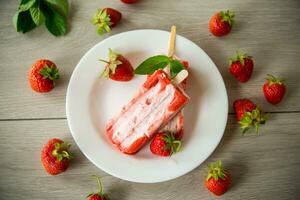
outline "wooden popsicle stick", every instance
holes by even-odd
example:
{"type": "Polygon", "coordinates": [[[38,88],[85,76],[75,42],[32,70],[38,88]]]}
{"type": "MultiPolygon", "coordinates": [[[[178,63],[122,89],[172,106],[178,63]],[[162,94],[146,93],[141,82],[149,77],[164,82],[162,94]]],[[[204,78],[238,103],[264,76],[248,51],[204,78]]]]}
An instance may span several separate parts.
{"type": "Polygon", "coordinates": [[[180,71],[172,80],[173,83],[177,85],[179,84],[188,77],[188,71],[184,69],[180,71]]]}
{"type": "Polygon", "coordinates": [[[169,45],[168,57],[173,57],[173,56],[175,52],[175,48],[176,32],[176,27],[174,24],[171,28],[170,42],[169,45]]]}
{"type": "MultiPolygon", "coordinates": [[[[173,57],[175,53],[175,49],[176,33],[176,27],[174,24],[171,28],[170,42],[169,45],[168,57],[173,57]]],[[[173,83],[177,85],[179,84],[188,77],[188,71],[184,69],[180,71],[172,80],[173,83]]]]}

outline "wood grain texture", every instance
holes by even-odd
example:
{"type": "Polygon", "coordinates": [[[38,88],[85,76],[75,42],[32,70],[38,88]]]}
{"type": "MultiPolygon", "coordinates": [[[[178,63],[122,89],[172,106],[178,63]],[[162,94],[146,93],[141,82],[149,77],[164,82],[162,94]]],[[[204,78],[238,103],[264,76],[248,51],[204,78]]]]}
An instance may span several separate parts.
{"type": "Polygon", "coordinates": [[[298,54],[300,50],[300,29],[299,25],[300,17],[298,12],[300,8],[300,0],[272,0],[268,1],[254,0],[213,1],[207,0],[201,1],[197,0],[175,1],[170,0],[158,1],[141,0],[137,5],[124,5],[117,0],[113,1],[72,0],[70,9],[69,32],[66,36],[56,38],[48,33],[44,27],[40,27],[33,31],[25,34],[16,33],[11,22],[12,17],[17,7],[17,1],[8,1],[0,0],[0,55],[1,59],[0,66],[0,119],[65,118],[65,95],[69,79],[74,68],[85,52],[97,43],[111,35],[130,30],[147,28],[168,30],[173,23],[177,26],[178,33],[190,39],[206,51],[218,67],[225,81],[229,97],[230,105],[236,98],[249,97],[262,106],[264,110],[273,112],[300,111],[300,90],[297,82],[300,75],[298,54]],[[53,60],[60,68],[62,77],[53,92],[43,95],[32,92],[27,83],[27,73],[32,63],[39,58],[47,58],[53,60]],[[118,26],[114,28],[111,34],[103,37],[98,36],[94,27],[89,21],[96,8],[105,6],[117,8],[123,13],[123,20],[118,26]],[[228,74],[228,59],[237,51],[246,52],[254,57],[255,69],[252,79],[246,84],[240,84],[228,74]],[[288,90],[285,100],[280,106],[271,106],[264,101],[261,88],[267,73],[271,73],[285,77],[288,90]],[[230,9],[236,12],[237,23],[230,35],[223,38],[217,38],[211,35],[208,30],[208,23],[210,16],[220,9],[230,9]]]}
{"type": "Polygon", "coordinates": [[[72,139],[68,129],[66,120],[40,120],[12,121],[0,121],[0,192],[2,200],[29,199],[33,200],[62,199],[83,199],[87,193],[96,190],[96,183],[90,176],[94,174],[101,176],[106,190],[114,200],[151,200],[155,199],[174,200],[188,199],[193,200],[204,199],[202,200],[216,199],[203,187],[203,180],[205,176],[207,163],[222,159],[226,167],[230,169],[233,175],[233,184],[231,188],[221,199],[230,199],[295,200],[300,198],[299,189],[300,185],[299,168],[300,161],[299,154],[300,148],[299,144],[300,138],[299,130],[300,114],[270,114],[268,124],[261,129],[261,135],[257,136],[252,133],[243,137],[233,116],[229,117],[228,125],[221,143],[213,154],[205,163],[186,175],[171,181],[155,184],[144,184],[132,183],[115,178],[98,169],[84,157],[72,139]],[[55,177],[46,174],[40,163],[40,151],[44,142],[53,137],[58,137],[70,141],[73,145],[71,150],[75,157],[68,171],[55,177]]]}
{"type": "Polygon", "coordinates": [[[44,26],[26,34],[15,33],[11,20],[19,1],[0,0],[0,161],[0,200],[84,199],[87,193],[96,190],[96,185],[91,176],[95,174],[101,176],[105,189],[114,200],[151,200],[155,199],[174,200],[202,200],[217,199],[202,186],[207,163],[221,159],[233,175],[233,184],[230,190],[219,199],[288,200],[300,199],[300,168],[299,146],[300,138],[300,90],[298,82],[300,75],[299,61],[300,43],[300,29],[299,0],[234,0],[228,1],[192,0],[178,1],[166,0],[160,1],[140,0],[140,3],[133,5],[125,5],[116,0],[93,1],[89,0],[70,0],[69,33],[65,36],[56,38],[48,33],[44,26]],[[233,115],[230,115],[224,136],[219,146],[206,162],[188,174],[174,180],[157,184],[142,184],[132,183],[115,178],[99,170],[88,161],[80,151],[71,137],[65,118],[65,96],[69,78],[76,65],[85,52],[97,43],[111,35],[131,30],[148,28],[168,30],[174,23],[177,27],[177,32],[193,41],[203,49],[215,62],[225,81],[232,113],[231,103],[238,98],[247,97],[254,100],[266,111],[270,112],[268,122],[261,130],[260,137],[253,134],[242,136],[233,115]],[[68,172],[55,177],[47,175],[40,164],[40,151],[44,143],[53,136],[68,140],[73,144],[72,151],[75,157],[68,172]],[[31,91],[27,82],[27,73],[32,63],[39,58],[47,58],[53,60],[61,70],[61,78],[54,90],[48,94],[37,94],[31,91]],[[94,26],[88,22],[96,9],[102,7],[112,7],[120,10],[123,14],[123,20],[111,33],[103,37],[98,37],[94,26]],[[250,81],[246,84],[239,84],[228,72],[228,59],[237,51],[246,52],[254,57],[255,71],[250,81]],[[277,106],[273,106],[265,102],[261,89],[266,73],[271,73],[285,77],[288,91],[283,103],[277,106]],[[216,11],[230,9],[236,12],[236,25],[229,36],[217,39],[208,32],[208,20],[216,11]]]}

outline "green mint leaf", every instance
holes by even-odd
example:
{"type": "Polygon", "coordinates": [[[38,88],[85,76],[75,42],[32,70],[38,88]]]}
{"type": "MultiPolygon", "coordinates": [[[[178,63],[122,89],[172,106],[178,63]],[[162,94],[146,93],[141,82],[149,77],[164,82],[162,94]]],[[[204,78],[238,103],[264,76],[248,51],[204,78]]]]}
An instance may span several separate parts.
{"type": "Polygon", "coordinates": [[[17,32],[21,31],[20,26],[20,24],[18,24],[18,21],[20,13],[18,10],[13,17],[13,21],[12,19],[13,23],[13,24],[17,32]]]}
{"type": "Polygon", "coordinates": [[[147,74],[151,74],[158,69],[162,69],[168,65],[170,61],[170,58],[164,55],[158,55],[149,58],[142,62],[135,70],[135,74],[139,74],[143,75],[147,74]]]}
{"type": "Polygon", "coordinates": [[[170,67],[171,79],[175,77],[181,70],[185,69],[184,65],[179,61],[177,60],[171,60],[170,63],[170,67]]]}
{"type": "Polygon", "coordinates": [[[17,32],[20,32],[25,33],[30,31],[36,27],[36,25],[32,19],[29,11],[24,11],[26,12],[17,12],[19,13],[14,16],[14,20],[13,18],[16,28],[17,32]]]}
{"type": "Polygon", "coordinates": [[[66,34],[67,30],[67,26],[65,18],[53,9],[50,7],[46,5],[43,5],[42,10],[45,16],[45,24],[48,30],[55,36],[60,36],[66,34]]]}
{"type": "Polygon", "coordinates": [[[19,7],[19,11],[23,12],[21,11],[27,11],[28,10],[35,4],[36,0],[22,0],[20,6],[19,7]]]}
{"type": "Polygon", "coordinates": [[[34,5],[34,6],[29,9],[32,19],[36,25],[39,25],[43,23],[45,19],[44,15],[41,10],[39,6],[39,2],[34,5]]]}
{"type": "Polygon", "coordinates": [[[66,0],[46,0],[44,1],[48,3],[49,6],[50,4],[52,8],[59,12],[62,16],[66,17],[68,16],[69,6],[68,1],[66,0]]]}

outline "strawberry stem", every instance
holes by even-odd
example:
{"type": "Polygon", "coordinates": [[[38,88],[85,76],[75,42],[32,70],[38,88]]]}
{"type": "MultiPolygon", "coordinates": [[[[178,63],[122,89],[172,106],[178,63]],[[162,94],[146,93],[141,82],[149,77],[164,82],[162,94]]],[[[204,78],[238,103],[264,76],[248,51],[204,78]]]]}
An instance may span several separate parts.
{"type": "Polygon", "coordinates": [[[100,61],[105,63],[109,64],[111,63],[103,59],[97,59],[100,61]]]}
{"type": "Polygon", "coordinates": [[[96,178],[99,190],[99,194],[101,194],[102,196],[103,192],[103,187],[99,177],[95,175],[92,176],[96,178]]]}

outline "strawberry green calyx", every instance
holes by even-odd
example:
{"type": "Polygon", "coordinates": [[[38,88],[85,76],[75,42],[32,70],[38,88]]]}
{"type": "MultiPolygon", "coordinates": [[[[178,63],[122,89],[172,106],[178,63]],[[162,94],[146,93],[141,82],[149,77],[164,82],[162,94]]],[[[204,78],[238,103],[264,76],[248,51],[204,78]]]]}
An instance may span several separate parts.
{"type": "Polygon", "coordinates": [[[108,15],[106,10],[104,9],[98,9],[91,21],[91,23],[98,26],[97,31],[99,35],[103,35],[105,32],[109,32],[112,30],[110,29],[111,21],[110,16],[108,15]]]}
{"type": "Polygon", "coordinates": [[[173,153],[177,153],[180,150],[181,146],[181,142],[180,140],[176,140],[173,133],[171,132],[168,132],[164,133],[164,135],[163,139],[166,143],[166,147],[165,145],[164,150],[170,150],[170,157],[173,153]]]}
{"type": "Polygon", "coordinates": [[[220,15],[222,19],[222,21],[228,22],[228,23],[230,26],[231,28],[234,24],[234,19],[233,19],[235,15],[232,11],[228,10],[226,11],[222,11],[221,10],[220,15]]]}
{"type": "Polygon", "coordinates": [[[71,144],[64,142],[60,143],[58,142],[53,145],[55,145],[55,149],[52,151],[52,155],[57,158],[58,161],[62,161],[64,158],[68,159],[68,160],[72,158],[72,157],[69,152],[69,148],[71,147],[71,144]]]}
{"type": "Polygon", "coordinates": [[[275,76],[268,74],[267,75],[266,81],[267,80],[268,81],[268,85],[270,86],[274,84],[277,84],[282,85],[284,81],[283,79],[275,77],[275,76]]]}
{"type": "Polygon", "coordinates": [[[49,67],[50,66],[46,65],[38,72],[43,76],[44,79],[49,79],[53,81],[57,80],[60,77],[58,68],[54,67],[53,65],[49,67]]]}
{"type": "Polygon", "coordinates": [[[108,78],[110,74],[114,74],[118,65],[122,64],[122,62],[121,61],[117,59],[119,55],[120,54],[116,54],[118,53],[111,51],[113,50],[109,48],[109,61],[104,60],[100,59],[99,60],[106,63],[107,64],[101,75],[101,77],[103,77],[107,79],[108,78]]]}
{"type": "Polygon", "coordinates": [[[226,172],[222,167],[222,162],[223,161],[219,160],[215,163],[211,163],[208,165],[209,169],[209,172],[206,178],[206,180],[210,180],[208,179],[213,178],[214,180],[218,180],[220,178],[223,180],[225,180],[226,176],[226,172]]]}
{"type": "Polygon", "coordinates": [[[264,113],[257,107],[255,109],[250,112],[246,112],[245,111],[244,116],[239,122],[240,126],[243,131],[244,134],[249,128],[254,127],[256,131],[257,135],[259,132],[259,128],[261,124],[265,124],[266,120],[266,117],[264,113]]]}
{"type": "Polygon", "coordinates": [[[245,62],[244,63],[245,59],[249,59],[253,57],[246,55],[248,54],[240,54],[238,51],[235,56],[230,59],[230,65],[235,62],[239,61],[243,66],[245,62]]]}
{"type": "Polygon", "coordinates": [[[103,188],[101,181],[99,177],[95,175],[92,176],[96,178],[99,190],[97,193],[91,193],[87,195],[87,198],[92,196],[94,195],[98,195],[104,200],[109,200],[109,198],[105,193],[104,195],[103,188]]]}

